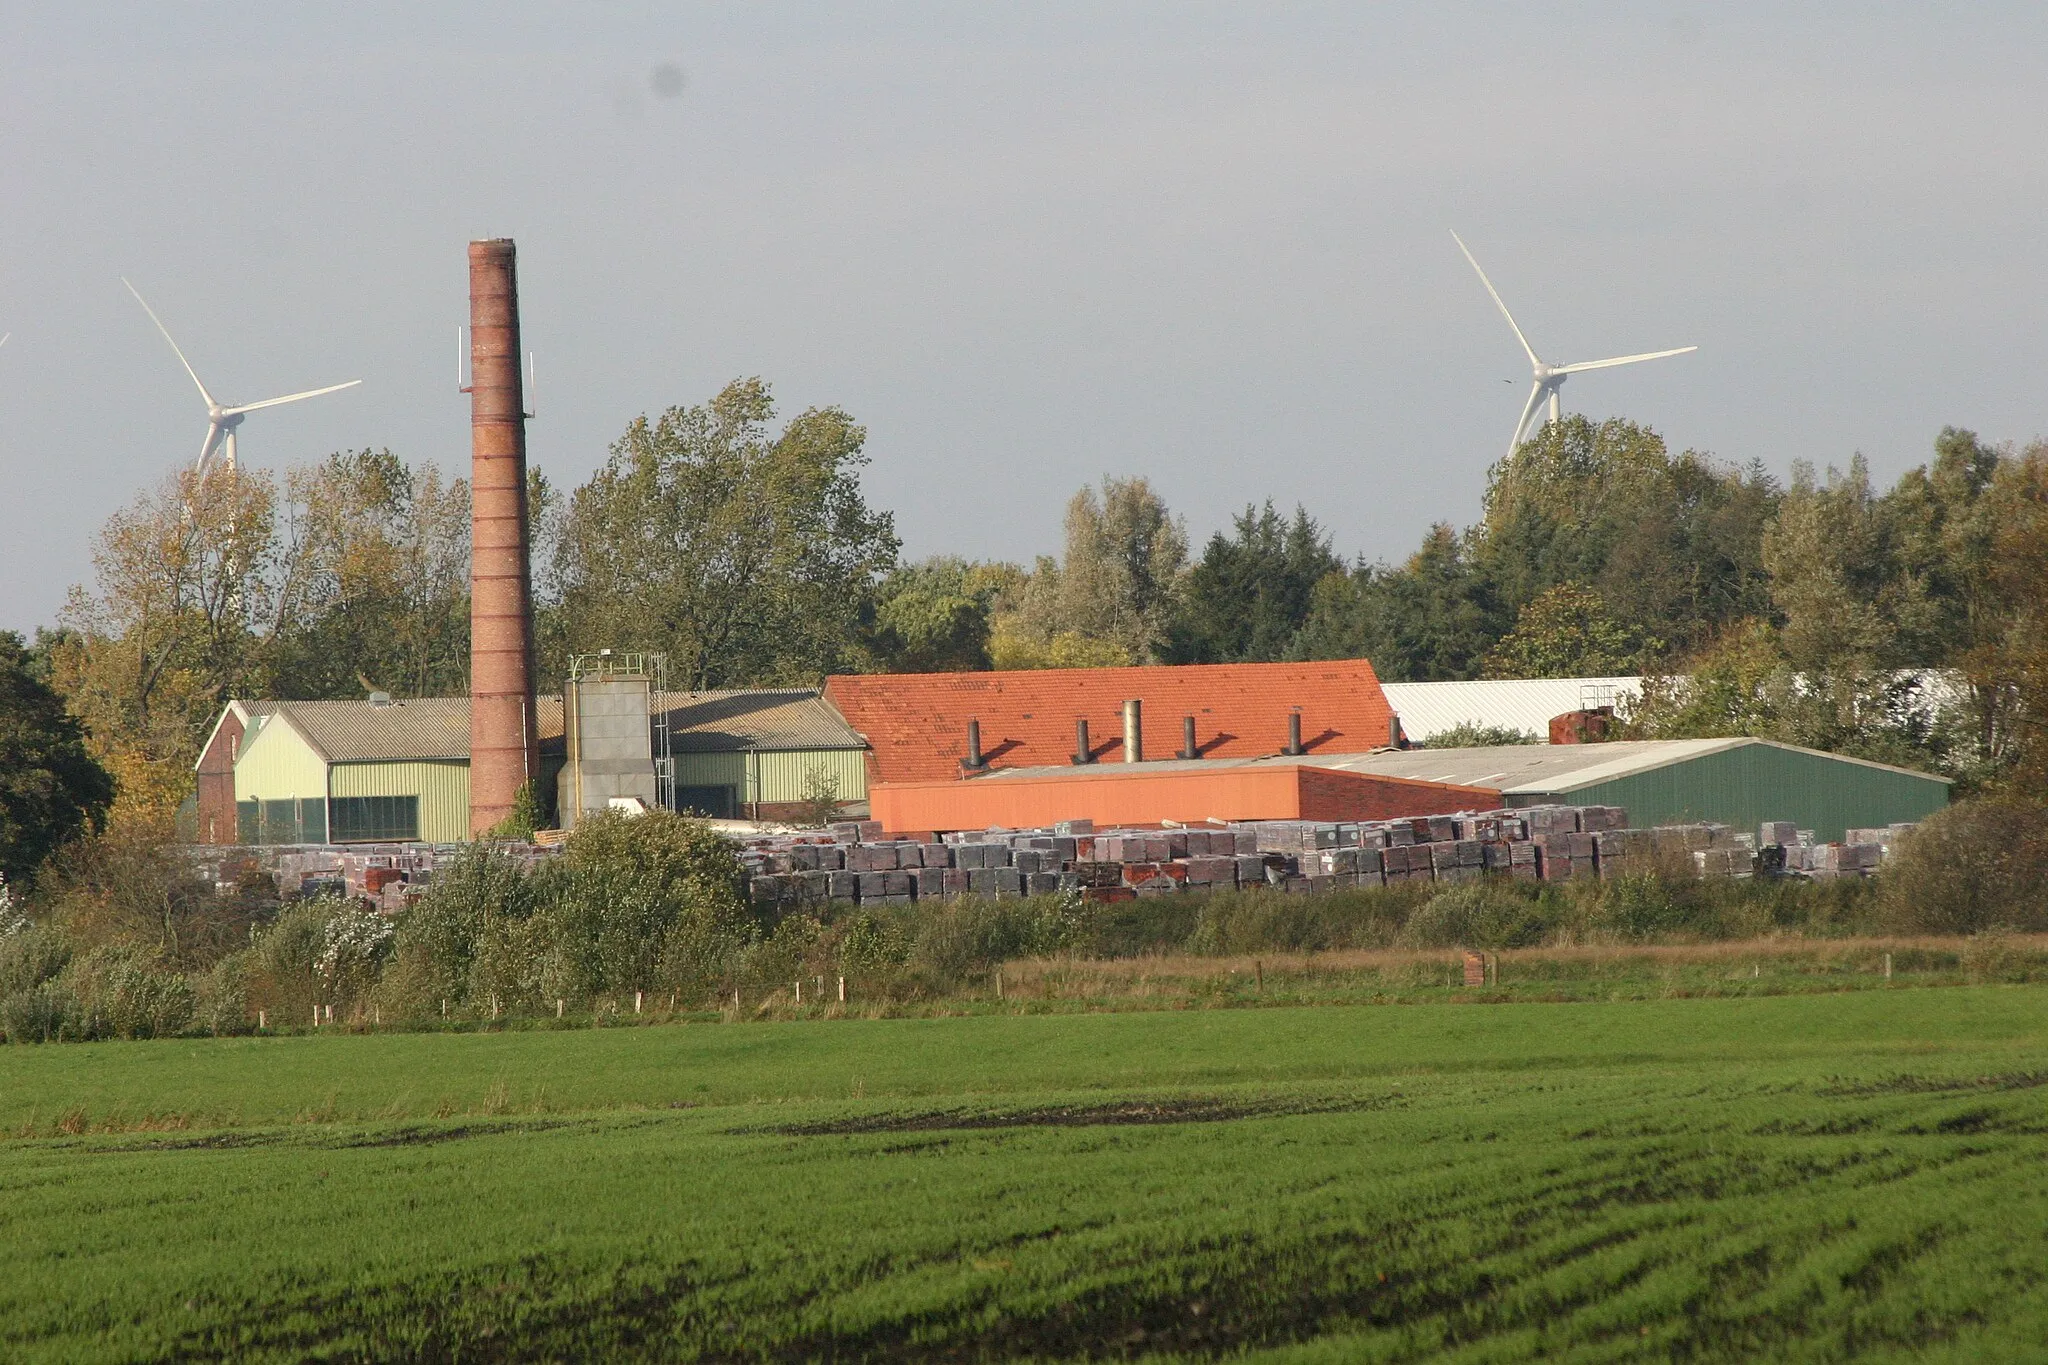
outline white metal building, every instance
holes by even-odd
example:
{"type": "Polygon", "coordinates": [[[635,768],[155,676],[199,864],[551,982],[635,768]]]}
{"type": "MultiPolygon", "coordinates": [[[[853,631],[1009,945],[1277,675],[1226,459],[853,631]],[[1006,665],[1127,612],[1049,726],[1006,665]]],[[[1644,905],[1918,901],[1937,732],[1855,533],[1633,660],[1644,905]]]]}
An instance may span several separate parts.
{"type": "Polygon", "coordinates": [[[1462,724],[1513,729],[1528,733],[1540,741],[1547,739],[1549,720],[1567,712],[1617,705],[1640,695],[1640,676],[1508,680],[1388,683],[1381,685],[1387,701],[1401,720],[1404,733],[1411,742],[1426,744],[1442,733],[1462,724]]]}

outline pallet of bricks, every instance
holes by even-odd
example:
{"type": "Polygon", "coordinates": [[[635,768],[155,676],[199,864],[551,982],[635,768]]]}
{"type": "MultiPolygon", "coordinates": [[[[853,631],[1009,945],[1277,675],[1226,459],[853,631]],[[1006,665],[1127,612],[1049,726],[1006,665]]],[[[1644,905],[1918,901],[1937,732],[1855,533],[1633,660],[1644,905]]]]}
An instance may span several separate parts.
{"type": "Polygon", "coordinates": [[[1765,822],[1759,832],[1759,866],[1767,872],[1816,880],[1870,876],[1891,856],[1906,833],[1915,827],[1910,822],[1872,828],[1849,828],[1840,843],[1816,843],[1812,831],[1799,830],[1791,822],[1765,822]]]}
{"type": "Polygon", "coordinates": [[[1690,862],[1700,875],[1752,875],[1756,868],[1756,840],[1707,823],[1634,831],[1621,807],[1546,806],[1371,822],[1262,821],[1183,829],[1096,829],[1081,820],[1043,829],[884,836],[874,822],[845,823],[818,835],[766,837],[746,841],[742,854],[753,902],[764,908],[793,908],[837,902],[892,904],[959,895],[1014,896],[1075,892],[1087,900],[1110,901],[1196,890],[1259,887],[1302,893],[1413,881],[1462,881],[1488,874],[1547,881],[1619,875],[1690,862]]]}

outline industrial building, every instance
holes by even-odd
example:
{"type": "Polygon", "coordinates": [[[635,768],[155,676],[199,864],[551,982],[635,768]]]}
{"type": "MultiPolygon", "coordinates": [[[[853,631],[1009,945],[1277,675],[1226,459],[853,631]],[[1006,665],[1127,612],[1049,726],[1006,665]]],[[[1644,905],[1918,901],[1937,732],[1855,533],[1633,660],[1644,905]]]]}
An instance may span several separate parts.
{"type": "Polygon", "coordinates": [[[1461,726],[1506,729],[1546,738],[1551,720],[1574,712],[1589,712],[1621,706],[1640,698],[1642,680],[1638,675],[1502,680],[1385,683],[1382,689],[1411,743],[1434,744],[1445,732],[1461,726]]]}
{"type": "MultiPolygon", "coordinates": [[[[1464,809],[1562,804],[1624,807],[1637,827],[1707,821],[1750,830],[1767,820],[1791,822],[1823,842],[1840,841],[1846,830],[1921,820],[1949,803],[1948,778],[1753,738],[1403,750],[1147,764],[1151,818],[1127,804],[1116,817],[1125,823],[1197,822],[1212,818],[1248,818],[1223,809],[1213,791],[1225,774],[1307,767],[1329,775],[1420,784],[1411,794],[1420,799],[1430,790],[1465,793],[1464,809]]],[[[990,773],[940,796],[913,786],[901,798],[882,786],[873,792],[875,814],[888,827],[973,829],[1001,823],[996,817],[1037,807],[1005,789],[1017,783],[1071,782],[1073,772],[1051,767],[990,773]]],[[[1414,814],[1438,813],[1444,807],[1417,805],[1414,814]]]]}
{"type": "Polygon", "coordinates": [[[881,785],[872,789],[871,814],[889,832],[1045,828],[1064,821],[1085,820],[1103,828],[1261,820],[1366,821],[1487,809],[1499,804],[1497,791],[1431,781],[1339,771],[1311,764],[1226,760],[1217,762],[1116,764],[1090,768],[1012,770],[976,780],[881,785]]]}
{"type": "MultiPolygon", "coordinates": [[[[450,842],[470,837],[470,699],[379,700],[229,702],[201,756],[198,839],[203,843],[450,842]]],[[[856,810],[868,799],[862,742],[814,689],[661,693],[651,715],[643,699],[637,725],[637,768],[648,775],[647,794],[661,793],[680,807],[706,815],[777,819],[795,815],[821,785],[835,786],[838,800],[856,810]],[[654,735],[665,729],[669,780],[658,784],[654,735]]],[[[533,704],[542,791],[560,791],[569,766],[562,697],[542,695],[533,704]]],[[[595,779],[615,772],[586,777],[585,808],[601,808],[613,791],[595,779]]]]}
{"type": "Polygon", "coordinates": [[[1007,769],[1059,765],[1082,767],[1178,757],[1209,760],[1259,757],[1292,751],[1307,755],[1356,754],[1386,746],[1397,737],[1394,718],[1370,662],[1359,659],[1305,663],[1164,666],[902,675],[839,675],[827,679],[823,693],[867,744],[869,785],[954,780],[1007,769]]]}
{"type": "Polygon", "coordinates": [[[1505,807],[1557,804],[1623,806],[1636,826],[1708,821],[1751,830],[1764,820],[1789,821],[1824,842],[1841,841],[1846,830],[1920,820],[1947,806],[1951,780],[1936,775],[1754,738],[1739,737],[1691,740],[1621,741],[1589,745],[1538,745],[1384,753],[1328,763],[1341,770],[1498,789],[1505,807]]]}

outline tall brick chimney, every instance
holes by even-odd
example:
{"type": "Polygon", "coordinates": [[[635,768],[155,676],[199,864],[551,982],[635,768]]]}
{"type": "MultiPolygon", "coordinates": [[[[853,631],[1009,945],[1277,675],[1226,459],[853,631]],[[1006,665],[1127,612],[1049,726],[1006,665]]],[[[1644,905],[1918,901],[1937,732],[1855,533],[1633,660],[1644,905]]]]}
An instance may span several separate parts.
{"type": "Polygon", "coordinates": [[[473,835],[487,831],[513,812],[521,786],[539,777],[532,649],[532,608],[527,520],[525,418],[514,244],[509,238],[469,243],[472,428],[472,578],[470,828],[473,835]]]}

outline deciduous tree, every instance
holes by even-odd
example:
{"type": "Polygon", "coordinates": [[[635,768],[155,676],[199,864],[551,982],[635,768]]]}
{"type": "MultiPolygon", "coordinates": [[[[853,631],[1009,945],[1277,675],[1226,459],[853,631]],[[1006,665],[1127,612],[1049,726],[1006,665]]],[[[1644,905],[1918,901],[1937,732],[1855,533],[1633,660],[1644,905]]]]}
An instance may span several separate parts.
{"type": "Polygon", "coordinates": [[[26,887],[49,856],[67,842],[101,827],[114,796],[113,778],[87,751],[80,723],[66,711],[63,701],[33,669],[20,636],[0,631],[0,882],[19,888],[26,887]]]}
{"type": "Polygon", "coordinates": [[[606,466],[571,496],[560,532],[554,570],[568,649],[611,647],[667,651],[676,682],[693,687],[808,683],[855,656],[861,631],[872,619],[876,586],[895,565],[899,544],[890,514],[870,509],[858,484],[866,432],[839,408],[811,408],[771,434],[774,405],[767,384],[750,378],[732,383],[708,404],[637,419],[615,445],[606,466]]]}

